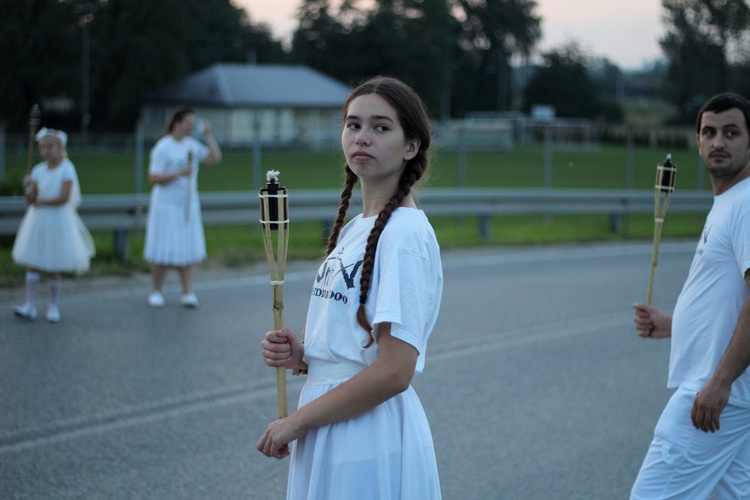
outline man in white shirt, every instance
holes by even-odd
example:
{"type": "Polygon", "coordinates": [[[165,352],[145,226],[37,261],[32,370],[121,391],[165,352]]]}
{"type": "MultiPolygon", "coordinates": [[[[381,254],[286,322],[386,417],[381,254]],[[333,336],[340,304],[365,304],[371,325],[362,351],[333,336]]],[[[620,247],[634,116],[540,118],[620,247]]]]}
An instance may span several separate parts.
{"type": "Polygon", "coordinates": [[[714,196],[714,204],[707,217],[688,276],[671,317],[652,305],[634,303],[636,331],[643,338],[672,338],[668,387],[677,389],[664,410],[656,426],[653,439],[631,493],[631,499],[687,498],[692,499],[721,498],[727,499],[750,498],[750,369],[750,256],[750,102],[737,94],[726,93],[713,96],[699,111],[696,124],[699,153],[710,175],[714,196]]]}

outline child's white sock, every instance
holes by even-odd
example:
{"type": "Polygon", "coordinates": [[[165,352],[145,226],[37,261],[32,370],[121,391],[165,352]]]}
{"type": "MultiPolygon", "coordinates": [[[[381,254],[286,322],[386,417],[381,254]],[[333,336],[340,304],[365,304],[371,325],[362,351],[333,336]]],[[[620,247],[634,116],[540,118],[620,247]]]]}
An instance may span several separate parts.
{"type": "Polygon", "coordinates": [[[37,272],[27,271],[26,276],[26,303],[32,306],[35,306],[37,295],[38,286],[40,278],[40,274],[37,272]]]}
{"type": "Polygon", "coordinates": [[[49,280],[50,292],[50,305],[57,307],[61,288],[62,280],[49,280]]]}

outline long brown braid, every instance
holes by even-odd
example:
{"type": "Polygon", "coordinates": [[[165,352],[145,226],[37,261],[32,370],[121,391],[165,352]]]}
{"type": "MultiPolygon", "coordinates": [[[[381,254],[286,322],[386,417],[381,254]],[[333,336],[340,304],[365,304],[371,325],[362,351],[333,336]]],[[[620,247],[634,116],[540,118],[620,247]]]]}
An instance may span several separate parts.
{"type": "MultiPolygon", "coordinates": [[[[369,347],[374,341],[372,334],[372,326],[366,316],[365,307],[370,288],[378,242],[382,233],[394,210],[399,207],[405,198],[410,194],[412,186],[424,176],[429,166],[428,152],[431,141],[428,116],[423,101],[412,89],[398,79],[387,77],[375,77],[358,86],[349,97],[344,106],[345,116],[351,102],[357,97],[370,94],[376,94],[382,97],[396,109],[406,140],[420,139],[419,151],[412,159],[408,160],[400,177],[397,190],[378,215],[367,240],[360,278],[360,303],[357,313],[357,322],[370,336],[370,340],[365,347],[369,347]]],[[[326,255],[330,255],[337,243],[349,205],[354,186],[359,179],[346,164],[346,178],[336,219],[329,237],[326,255]]]]}
{"type": "Polygon", "coordinates": [[[326,252],[326,256],[330,255],[337,243],[340,232],[344,224],[345,218],[350,202],[354,186],[357,182],[358,178],[347,164],[345,167],[346,177],[345,184],[341,194],[340,203],[335,222],[329,235],[326,252]]]}

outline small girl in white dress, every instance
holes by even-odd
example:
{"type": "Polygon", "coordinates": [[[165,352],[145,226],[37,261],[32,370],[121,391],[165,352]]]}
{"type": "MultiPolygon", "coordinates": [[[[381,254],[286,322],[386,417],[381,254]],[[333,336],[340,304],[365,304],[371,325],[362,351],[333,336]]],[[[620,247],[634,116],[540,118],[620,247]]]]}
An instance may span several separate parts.
{"type": "Polygon", "coordinates": [[[64,132],[43,127],[36,136],[44,162],[37,164],[23,181],[29,207],[21,222],[13,245],[12,256],[16,263],[27,266],[26,279],[26,303],[14,308],[15,317],[33,321],[37,316],[36,303],[37,290],[41,271],[49,274],[50,297],[46,318],[51,322],[61,321],[58,305],[61,286],[61,272],[83,273],[89,269],[90,260],[95,254],[94,242],[76,210],[80,202],[80,189],[75,168],[68,158],[66,150],[67,136],[64,132]]]}

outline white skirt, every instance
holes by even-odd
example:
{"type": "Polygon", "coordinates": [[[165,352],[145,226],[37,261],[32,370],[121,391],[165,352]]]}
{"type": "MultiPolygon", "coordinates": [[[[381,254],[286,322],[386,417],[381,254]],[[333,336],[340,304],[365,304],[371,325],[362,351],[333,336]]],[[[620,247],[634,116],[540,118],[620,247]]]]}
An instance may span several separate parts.
{"type": "Polygon", "coordinates": [[[90,234],[72,205],[66,204],[61,206],[30,206],[24,216],[17,232],[12,251],[12,257],[17,264],[48,272],[86,272],[90,266],[90,260],[95,254],[95,247],[90,234]]]}
{"type": "Polygon", "coordinates": [[[161,265],[184,266],[204,261],[206,257],[205,239],[199,202],[196,195],[191,202],[189,214],[186,214],[185,205],[166,202],[154,202],[153,194],[148,213],[146,236],[144,250],[144,257],[147,261],[161,265]]]}
{"type": "MultiPolygon", "coordinates": [[[[362,415],[355,418],[312,429],[303,437],[292,443],[287,495],[287,500],[327,500],[336,498],[364,500],[432,500],[442,498],[431,432],[424,410],[414,389],[410,388],[362,415]]],[[[327,383],[310,367],[311,375],[300,396],[299,406],[312,401],[337,386],[340,382],[327,383]]]]}

